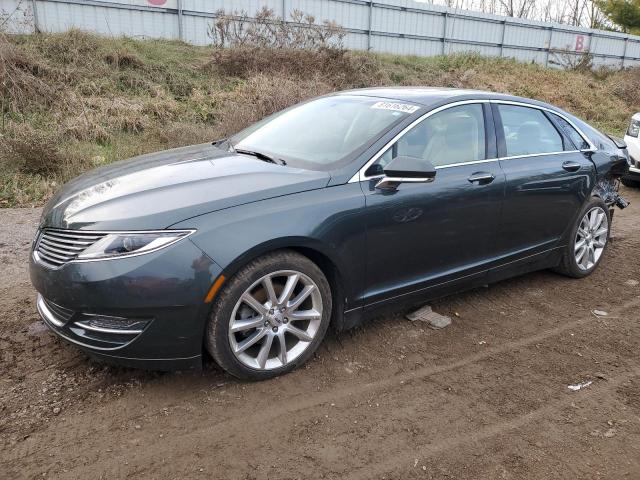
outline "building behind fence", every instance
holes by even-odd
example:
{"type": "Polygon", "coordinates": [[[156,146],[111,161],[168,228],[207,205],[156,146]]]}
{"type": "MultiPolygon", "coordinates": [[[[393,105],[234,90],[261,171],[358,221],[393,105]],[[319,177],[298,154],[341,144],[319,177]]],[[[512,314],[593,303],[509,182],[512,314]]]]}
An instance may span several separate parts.
{"type": "Polygon", "coordinates": [[[614,68],[640,66],[640,36],[505,17],[437,6],[410,0],[387,0],[383,3],[364,0],[66,0],[0,0],[0,9],[14,14],[7,24],[15,31],[41,31],[56,32],[77,28],[107,35],[152,38],[180,39],[193,44],[210,44],[208,30],[218,10],[247,12],[251,16],[265,6],[287,20],[294,9],[313,15],[318,21],[333,20],[347,31],[344,42],[346,48],[407,55],[429,56],[462,52],[474,52],[489,56],[513,57],[520,61],[533,62],[551,66],[576,60],[588,52],[592,56],[594,65],[614,68]]]}

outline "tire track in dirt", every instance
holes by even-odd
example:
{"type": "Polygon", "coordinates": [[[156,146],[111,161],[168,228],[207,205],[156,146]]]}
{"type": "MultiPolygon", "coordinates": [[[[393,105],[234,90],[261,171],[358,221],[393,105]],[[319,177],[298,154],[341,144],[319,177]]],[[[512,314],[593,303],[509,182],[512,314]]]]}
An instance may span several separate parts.
{"type": "MultiPolygon", "coordinates": [[[[526,347],[535,345],[596,320],[592,315],[531,336],[508,342],[500,346],[488,349],[481,353],[468,356],[458,361],[438,366],[424,367],[382,380],[354,386],[336,391],[325,392],[315,397],[303,400],[294,404],[289,403],[283,407],[276,407],[254,415],[242,416],[232,412],[232,418],[203,426],[196,426],[196,430],[174,436],[174,447],[171,451],[171,456],[188,455],[192,444],[206,443],[212,438],[228,438],[237,439],[237,432],[249,425],[264,425],[277,422],[279,418],[288,417],[295,413],[311,409],[320,405],[328,406],[332,402],[337,403],[346,399],[353,401],[360,396],[376,391],[397,388],[403,383],[415,382],[446,373],[488,360],[494,359],[506,353],[520,350],[526,347]]],[[[105,431],[94,430],[88,435],[76,437],[63,435],[70,439],[70,442],[58,445],[62,450],[72,449],[74,444],[80,443],[90,445],[92,437],[118,433],[113,429],[105,431]]],[[[629,310],[640,306],[640,299],[636,298],[609,312],[611,316],[618,316],[629,310]]],[[[19,461],[29,456],[46,454],[46,449],[28,449],[19,456],[11,458],[15,461],[19,461]]],[[[148,456],[144,452],[138,457],[154,464],[156,453],[151,451],[148,456]]],[[[93,466],[107,469],[110,459],[100,459],[93,466]]],[[[512,422],[519,426],[518,419],[500,423],[507,426],[512,422]]],[[[445,443],[450,440],[442,439],[445,443]]]]}
{"type": "MultiPolygon", "coordinates": [[[[369,470],[357,472],[343,477],[352,480],[369,480],[374,476],[384,478],[385,473],[389,473],[400,467],[409,465],[413,459],[417,457],[423,460],[445,451],[450,451],[465,444],[477,443],[505,433],[512,430],[516,430],[548,416],[564,407],[569,407],[577,400],[573,395],[524,414],[516,418],[490,425],[475,432],[467,432],[463,434],[441,439],[434,445],[418,445],[416,450],[409,455],[388,455],[386,460],[377,464],[374,471],[369,470]]],[[[640,366],[634,366],[625,374],[609,380],[605,383],[593,386],[590,390],[584,391],[581,400],[597,398],[605,393],[614,391],[630,380],[640,376],[640,366]]]]}

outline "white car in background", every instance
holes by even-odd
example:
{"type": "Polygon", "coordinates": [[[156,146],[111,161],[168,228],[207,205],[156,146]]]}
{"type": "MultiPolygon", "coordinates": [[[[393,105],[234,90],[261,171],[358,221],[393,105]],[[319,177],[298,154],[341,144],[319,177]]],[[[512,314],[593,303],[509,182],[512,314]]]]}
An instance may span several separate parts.
{"type": "Polygon", "coordinates": [[[635,114],[632,118],[626,134],[624,140],[627,146],[631,162],[629,173],[622,178],[623,185],[634,187],[640,187],[640,112],[635,114]]]}

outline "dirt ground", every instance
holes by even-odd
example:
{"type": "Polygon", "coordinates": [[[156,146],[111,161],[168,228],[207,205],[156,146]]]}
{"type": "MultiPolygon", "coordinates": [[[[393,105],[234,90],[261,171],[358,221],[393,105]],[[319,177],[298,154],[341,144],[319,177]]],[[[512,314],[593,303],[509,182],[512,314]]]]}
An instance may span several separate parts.
{"type": "Polygon", "coordinates": [[[289,479],[300,478],[355,479],[462,479],[627,479],[640,479],[640,191],[623,191],[633,206],[615,215],[612,241],[600,268],[586,280],[570,280],[547,271],[531,274],[432,303],[435,311],[452,316],[452,325],[438,332],[403,319],[403,312],[340,335],[330,335],[306,367],[284,377],[260,383],[241,383],[209,365],[203,373],[155,373],[102,366],[48,332],[37,315],[25,264],[39,211],[0,209],[0,358],[0,478],[131,478],[289,479]],[[594,382],[577,392],[567,386],[588,381],[594,382]],[[593,309],[607,312],[607,316],[594,316],[593,309]]]}

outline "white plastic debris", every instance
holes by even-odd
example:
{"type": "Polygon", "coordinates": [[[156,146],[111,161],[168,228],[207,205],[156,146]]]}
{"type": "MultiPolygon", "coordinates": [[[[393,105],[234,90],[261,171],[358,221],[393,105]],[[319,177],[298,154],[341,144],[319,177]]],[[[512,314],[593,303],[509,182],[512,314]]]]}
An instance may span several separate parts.
{"type": "Polygon", "coordinates": [[[599,318],[602,317],[606,316],[609,314],[605,311],[601,310],[592,310],[592,312],[595,316],[599,318]]]}
{"type": "Polygon", "coordinates": [[[451,318],[434,312],[431,307],[427,305],[406,315],[406,318],[412,321],[421,321],[427,323],[432,329],[441,329],[446,327],[451,324],[451,318]]]}
{"type": "Polygon", "coordinates": [[[572,385],[568,385],[568,388],[573,391],[578,391],[589,386],[594,382],[592,381],[588,381],[584,382],[572,385]]]}

